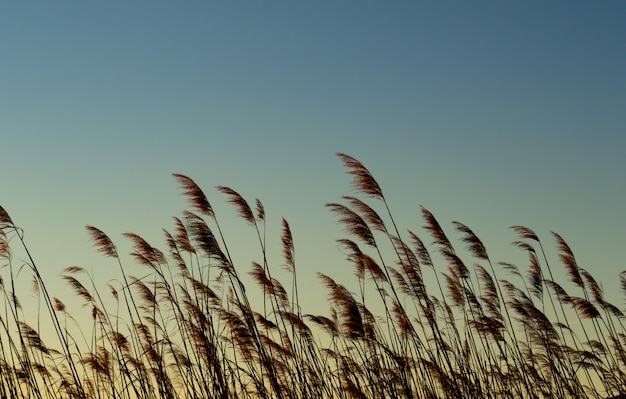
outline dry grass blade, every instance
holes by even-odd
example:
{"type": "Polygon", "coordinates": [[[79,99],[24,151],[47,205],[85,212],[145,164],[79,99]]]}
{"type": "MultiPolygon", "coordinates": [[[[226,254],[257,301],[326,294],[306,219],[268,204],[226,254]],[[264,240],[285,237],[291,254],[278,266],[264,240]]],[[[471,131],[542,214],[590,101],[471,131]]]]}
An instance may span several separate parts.
{"type": "Polygon", "coordinates": [[[109,257],[118,257],[117,250],[111,239],[103,232],[97,228],[89,225],[84,226],[90,236],[90,239],[97,249],[97,252],[109,257]]]}
{"type": "Polygon", "coordinates": [[[361,162],[346,154],[339,152],[336,154],[342,161],[349,170],[347,173],[353,175],[353,187],[358,191],[366,195],[380,200],[384,199],[382,191],[380,187],[369,171],[361,162]]]}

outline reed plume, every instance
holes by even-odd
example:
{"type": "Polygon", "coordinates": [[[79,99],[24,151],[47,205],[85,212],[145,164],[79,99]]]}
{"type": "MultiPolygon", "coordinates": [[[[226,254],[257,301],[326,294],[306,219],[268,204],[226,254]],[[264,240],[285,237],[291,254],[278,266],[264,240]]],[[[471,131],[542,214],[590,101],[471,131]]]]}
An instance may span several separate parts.
{"type": "MultiPolygon", "coordinates": [[[[520,224],[511,228],[516,238],[511,248],[523,251],[526,266],[489,258],[486,244],[471,228],[456,220],[449,223],[459,237],[450,237],[432,213],[421,206],[422,231],[400,230],[377,181],[360,161],[344,153],[336,153],[352,178],[353,194],[325,204],[347,234],[336,241],[357,278],[353,287],[319,271],[317,275],[327,295],[328,314],[312,314],[299,297],[294,236],[287,219],[271,220],[260,200],[250,204],[237,192],[227,186],[215,186],[257,235],[261,259],[249,261],[247,270],[233,261],[230,251],[240,243],[226,239],[205,193],[189,176],[173,174],[189,204],[180,217],[171,218],[172,228],[163,229],[165,252],[133,232],[121,235],[130,243],[130,253],[122,256],[110,237],[96,227],[86,225],[87,235],[96,252],[118,261],[121,280],[110,274],[101,282],[79,265],[66,268],[60,278],[69,288],[65,295],[51,296],[24,240],[24,233],[0,206],[0,325],[0,397],[48,399],[75,398],[217,398],[221,399],[348,398],[595,398],[626,396],[626,317],[620,308],[610,303],[601,283],[577,263],[573,250],[558,233],[552,233],[566,282],[553,268],[537,232],[520,224]],[[150,271],[141,277],[131,277],[121,259],[125,256],[150,271]],[[21,297],[23,275],[27,278],[29,297],[21,297]],[[422,232],[431,237],[432,243],[423,243],[422,232]],[[285,273],[273,274],[275,267],[282,267],[285,273]],[[46,333],[52,325],[57,337],[46,333]],[[457,240],[465,249],[456,251],[457,240]]],[[[618,275],[622,294],[626,296],[626,271],[618,275]]]]}

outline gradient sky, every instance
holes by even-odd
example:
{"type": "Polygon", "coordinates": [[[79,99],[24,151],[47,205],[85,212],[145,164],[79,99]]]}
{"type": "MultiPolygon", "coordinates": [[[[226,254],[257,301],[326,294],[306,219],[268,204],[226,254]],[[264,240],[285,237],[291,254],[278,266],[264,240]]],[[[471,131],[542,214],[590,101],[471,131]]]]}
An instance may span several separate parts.
{"type": "MultiPolygon", "coordinates": [[[[126,252],[128,247],[120,233],[131,230],[164,250],[161,228],[172,228],[172,216],[179,216],[186,205],[170,173],[185,173],[202,185],[219,215],[242,273],[259,257],[253,233],[213,187],[229,185],[253,203],[256,196],[264,202],[268,218],[268,241],[279,244],[281,216],[288,218],[293,231],[305,307],[324,297],[314,274],[316,270],[351,284],[353,271],[334,242],[345,235],[323,205],[350,193],[350,180],[334,152],[341,151],[360,159],[377,178],[403,231],[410,228],[430,242],[420,226],[419,204],[431,210],[454,238],[449,222],[458,219],[476,232],[496,260],[510,261],[520,254],[508,244],[517,238],[508,227],[519,223],[535,229],[557,259],[549,231],[558,231],[572,247],[580,265],[597,277],[620,307],[626,299],[618,291],[618,274],[625,269],[626,221],[626,3],[619,1],[515,2],[463,2],[269,1],[13,2],[0,5],[0,203],[25,232],[27,242],[53,293],[66,290],[58,277],[64,267],[77,264],[91,270],[102,285],[112,277],[111,262],[95,254],[84,230],[85,223],[100,227],[126,252]]],[[[279,245],[270,246],[271,262],[277,269],[282,262],[279,245]]]]}

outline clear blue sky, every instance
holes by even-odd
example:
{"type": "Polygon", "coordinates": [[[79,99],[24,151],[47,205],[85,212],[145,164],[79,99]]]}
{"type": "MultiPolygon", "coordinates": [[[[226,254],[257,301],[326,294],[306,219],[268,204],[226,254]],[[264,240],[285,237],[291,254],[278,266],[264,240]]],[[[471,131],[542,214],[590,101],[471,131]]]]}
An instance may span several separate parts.
{"type": "MultiPolygon", "coordinates": [[[[349,193],[349,180],[334,153],[341,150],[358,158],[371,170],[383,188],[402,229],[412,228],[429,241],[420,228],[419,204],[429,208],[446,228],[453,219],[469,225],[483,240],[497,261],[519,256],[508,244],[516,238],[507,227],[521,223],[536,230],[555,256],[549,230],[556,230],[570,243],[580,263],[617,295],[619,272],[625,269],[626,221],[626,3],[619,1],[506,2],[228,1],[99,2],[67,1],[59,2],[13,2],[0,5],[0,203],[23,229],[35,258],[49,277],[52,292],[65,290],[57,276],[65,266],[77,264],[92,270],[103,283],[110,277],[107,261],[94,254],[83,228],[88,223],[103,229],[124,249],[121,232],[134,231],[163,248],[160,228],[172,228],[171,216],[179,215],[186,204],[170,174],[177,171],[193,177],[206,191],[225,225],[243,272],[258,257],[252,233],[212,187],[227,184],[251,200],[260,197],[268,214],[268,240],[279,244],[281,215],[291,222],[304,289],[312,299],[321,294],[313,272],[321,271],[349,283],[353,272],[333,242],[344,235],[323,205],[349,193]]],[[[272,248],[276,269],[281,262],[279,247],[272,248]]]]}

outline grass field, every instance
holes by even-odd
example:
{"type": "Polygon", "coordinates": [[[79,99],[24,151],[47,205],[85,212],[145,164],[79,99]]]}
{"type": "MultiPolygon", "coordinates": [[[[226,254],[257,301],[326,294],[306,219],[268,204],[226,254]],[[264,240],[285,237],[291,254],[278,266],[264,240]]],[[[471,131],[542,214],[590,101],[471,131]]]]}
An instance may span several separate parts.
{"type": "MultiPolygon", "coordinates": [[[[173,174],[189,204],[172,231],[163,230],[168,248],[157,249],[136,234],[124,234],[133,245],[132,259],[147,270],[148,278],[129,276],[116,246],[106,233],[93,226],[85,226],[96,251],[116,264],[121,285],[96,285],[88,273],[79,267],[66,268],[62,276],[77,300],[90,310],[91,323],[75,323],[73,315],[54,292],[49,292],[19,228],[4,209],[0,207],[0,253],[2,304],[0,311],[0,396],[6,398],[569,398],[603,398],[626,393],[626,333],[623,311],[605,300],[601,286],[588,271],[581,268],[566,241],[555,232],[547,245],[529,227],[512,226],[518,238],[512,245],[528,259],[524,266],[492,260],[480,239],[465,225],[457,221],[445,230],[432,213],[422,207],[423,227],[418,231],[399,232],[382,190],[368,169],[355,158],[338,153],[352,179],[356,194],[327,205],[347,234],[338,241],[356,278],[350,287],[337,283],[331,275],[317,274],[327,295],[329,312],[323,315],[307,313],[307,304],[299,301],[296,257],[289,223],[282,219],[282,235],[274,239],[282,246],[283,262],[290,278],[279,282],[267,259],[264,208],[258,200],[252,204],[229,187],[216,187],[258,235],[262,258],[249,269],[236,269],[215,213],[202,189],[188,176],[173,174]],[[34,319],[32,310],[22,308],[14,283],[18,267],[11,252],[18,249],[28,254],[26,266],[43,309],[34,319]],[[250,280],[264,293],[261,301],[250,299],[250,280]],[[55,332],[44,343],[41,325],[55,332]],[[555,251],[560,262],[552,265],[546,252],[555,251]],[[568,281],[557,281],[554,275],[567,275],[568,281]]],[[[626,295],[626,272],[617,276],[626,295]]]]}

